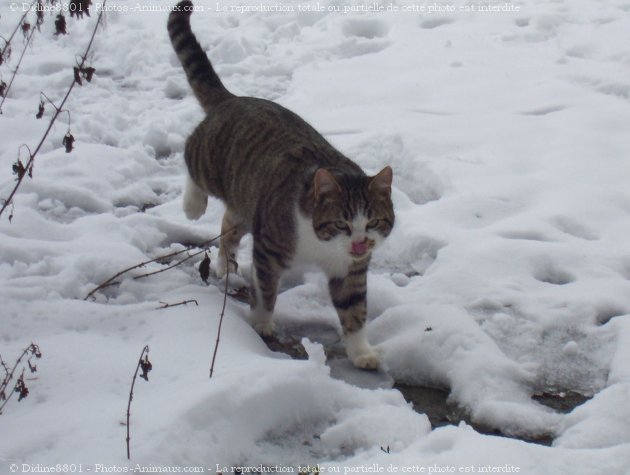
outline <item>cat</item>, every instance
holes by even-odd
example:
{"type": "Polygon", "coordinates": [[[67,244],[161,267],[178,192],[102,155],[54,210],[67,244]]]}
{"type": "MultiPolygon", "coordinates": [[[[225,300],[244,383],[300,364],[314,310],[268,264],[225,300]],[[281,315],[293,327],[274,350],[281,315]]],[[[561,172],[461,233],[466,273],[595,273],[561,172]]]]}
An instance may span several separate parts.
{"type": "Polygon", "coordinates": [[[329,278],[329,291],[342,326],[347,355],[356,367],[373,370],[379,366],[379,355],[369,343],[365,334],[367,282],[367,273],[372,251],[391,233],[395,218],[391,195],[393,171],[388,165],[373,177],[367,176],[359,166],[339,152],[299,116],[276,103],[263,99],[235,96],[225,88],[191,30],[192,1],[183,0],[170,13],[167,28],[172,44],[196,97],[207,115],[187,139],[184,156],[188,171],[182,206],[188,219],[198,219],[205,213],[209,195],[221,199],[226,207],[222,222],[222,235],[220,242],[217,274],[221,277],[236,270],[235,256],[242,236],[248,232],[253,234],[253,260],[250,322],[261,335],[270,336],[273,332],[272,316],[277,296],[279,280],[284,271],[299,261],[318,264],[329,278]]]}

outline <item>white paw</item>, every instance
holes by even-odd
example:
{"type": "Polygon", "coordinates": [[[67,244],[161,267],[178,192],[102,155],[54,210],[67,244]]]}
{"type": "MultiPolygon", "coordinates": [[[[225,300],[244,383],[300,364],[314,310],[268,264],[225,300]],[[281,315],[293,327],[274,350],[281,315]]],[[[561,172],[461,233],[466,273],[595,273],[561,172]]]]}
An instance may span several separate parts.
{"type": "Polygon", "coordinates": [[[363,369],[373,370],[378,368],[380,364],[380,358],[377,352],[370,348],[370,351],[355,355],[351,357],[351,360],[356,367],[363,369]]]}
{"type": "Polygon", "coordinates": [[[375,369],[379,367],[380,359],[379,355],[375,349],[370,345],[366,337],[366,329],[364,327],[354,333],[348,334],[345,335],[346,352],[349,358],[356,367],[364,369],[375,369]]]}
{"type": "Polygon", "coordinates": [[[234,274],[241,275],[238,271],[238,266],[235,261],[231,261],[227,262],[224,257],[218,255],[216,270],[216,274],[219,279],[223,278],[227,274],[229,269],[229,274],[234,275],[234,274]]]}
{"type": "Polygon", "coordinates": [[[252,326],[257,332],[259,334],[264,337],[269,337],[273,335],[274,331],[274,323],[271,321],[259,321],[257,322],[252,322],[252,326]]]}
{"type": "Polygon", "coordinates": [[[193,220],[197,220],[205,213],[207,205],[207,196],[203,197],[204,198],[198,197],[194,198],[188,195],[184,195],[183,209],[188,219],[193,220]]]}

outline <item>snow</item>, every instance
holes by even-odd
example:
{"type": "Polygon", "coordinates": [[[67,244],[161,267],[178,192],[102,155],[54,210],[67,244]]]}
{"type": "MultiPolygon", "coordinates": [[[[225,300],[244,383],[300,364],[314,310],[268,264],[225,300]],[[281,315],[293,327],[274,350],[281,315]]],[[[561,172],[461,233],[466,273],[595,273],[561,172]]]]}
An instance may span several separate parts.
{"type": "MultiPolygon", "coordinates": [[[[630,465],[630,259],[629,124],[630,6],[616,0],[507,3],[516,11],[488,13],[463,11],[468,2],[452,1],[455,12],[427,12],[432,3],[396,1],[381,4],[400,7],[398,12],[360,13],[360,2],[310,1],[311,11],[265,12],[214,11],[217,2],[196,2],[206,10],[192,15],[193,28],[230,91],[275,100],[299,113],[370,174],[392,165],[397,222],[394,231],[374,256],[368,283],[368,337],[381,353],[388,376],[399,382],[449,388],[451,400],[468,410],[476,421],[517,437],[551,436],[552,447],[478,433],[466,424],[431,429],[427,416],[416,413],[384,376],[344,379],[343,361],[325,365],[322,343],[337,344],[340,328],[321,272],[291,273],[285,278],[275,314],[279,333],[303,335],[309,360],[295,360],[270,351],[246,322],[247,306],[228,298],[214,377],[207,378],[223,299],[221,289],[201,283],[196,268],[203,255],[172,270],[99,291],[93,301],[82,299],[97,285],[125,268],[218,235],[223,207],[212,199],[202,220],[189,222],[182,211],[184,141],[203,115],[189,89],[166,34],[166,10],[134,12],[135,2],[107,2],[125,11],[109,11],[93,45],[94,79],[75,90],[36,158],[33,179],[26,178],[14,199],[13,220],[0,218],[0,355],[8,365],[34,340],[42,350],[37,373],[26,375],[29,398],[9,401],[0,418],[0,473],[9,473],[9,464],[83,464],[84,471],[105,467],[197,466],[211,472],[234,466],[320,464],[321,472],[357,473],[370,467],[389,473],[479,473],[484,468],[530,474],[624,474],[630,465]],[[124,423],[131,376],[143,345],[150,345],[150,383],[137,380],[131,416],[131,462],[126,459],[124,423]],[[576,391],[592,398],[566,415],[532,400],[536,393],[576,391]],[[74,152],[66,153],[61,141],[69,127],[76,139],[74,152]],[[198,303],[158,310],[161,302],[174,303],[194,299],[198,303]],[[410,5],[425,6],[425,11],[401,11],[410,5]]],[[[10,166],[37,144],[53,114],[50,103],[42,120],[35,119],[41,91],[58,104],[73,79],[72,67],[87,44],[96,18],[68,19],[68,36],[54,37],[53,16],[49,16],[27,51],[0,117],[0,197],[7,197],[15,183],[10,166]]],[[[6,38],[23,12],[2,0],[0,28],[6,38]]],[[[250,279],[251,238],[245,238],[239,256],[242,283],[250,279]]],[[[1,80],[8,81],[24,44],[18,32],[9,63],[0,66],[1,80]]],[[[164,268],[154,262],[132,275],[164,268]]],[[[164,7],[165,3],[146,0],[141,5],[164,7]]]]}

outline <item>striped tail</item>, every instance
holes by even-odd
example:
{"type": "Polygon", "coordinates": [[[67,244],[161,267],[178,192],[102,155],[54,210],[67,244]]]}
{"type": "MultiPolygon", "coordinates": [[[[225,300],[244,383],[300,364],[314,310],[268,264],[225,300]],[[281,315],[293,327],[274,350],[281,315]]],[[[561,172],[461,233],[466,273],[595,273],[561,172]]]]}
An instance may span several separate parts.
{"type": "Polygon", "coordinates": [[[168,19],[167,28],[172,44],[186,74],[189,83],[195,95],[206,113],[210,111],[212,106],[227,98],[232,97],[231,93],[227,90],[214,70],[206,54],[201,47],[191,29],[190,19],[193,9],[193,3],[189,0],[180,1],[170,14],[168,19]]]}

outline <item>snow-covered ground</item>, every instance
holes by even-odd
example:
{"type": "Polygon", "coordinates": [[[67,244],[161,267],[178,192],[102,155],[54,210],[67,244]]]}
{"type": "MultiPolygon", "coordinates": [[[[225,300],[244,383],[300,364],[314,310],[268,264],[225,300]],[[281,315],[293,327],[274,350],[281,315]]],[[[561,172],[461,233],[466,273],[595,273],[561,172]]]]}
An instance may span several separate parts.
{"type": "MultiPolygon", "coordinates": [[[[426,415],[415,413],[397,390],[362,389],[331,377],[318,344],[306,344],[311,359],[301,362],[270,351],[245,321],[247,306],[228,300],[214,378],[207,378],[223,296],[219,288],[201,283],[196,267],[202,256],[177,268],[99,292],[94,302],[82,300],[96,285],[126,267],[219,234],[222,205],[215,201],[200,222],[188,222],[181,210],[184,140],[202,117],[170,45],[165,29],[167,1],[107,2],[130,11],[110,11],[97,34],[90,63],[98,70],[92,82],[75,88],[67,104],[77,147],[67,155],[61,141],[68,129],[67,114],[61,115],[35,162],[33,179],[27,178],[15,198],[12,223],[3,215],[0,221],[0,355],[9,365],[32,340],[42,348],[37,373],[26,376],[31,395],[22,402],[11,400],[0,417],[0,474],[58,464],[82,464],[83,471],[141,466],[203,467],[207,471],[225,471],[233,466],[320,464],[321,472],[360,473],[381,469],[386,473],[479,473],[482,469],[527,474],[630,474],[630,134],[630,3],[623,0],[577,0],[496,2],[512,12],[469,12],[463,7],[488,3],[452,0],[454,12],[430,13],[433,2],[382,1],[383,12],[359,13],[359,3],[332,1],[284,3],[287,12],[215,11],[236,2],[196,2],[205,10],[193,14],[193,28],[229,89],[236,93],[273,99],[299,113],[370,173],[390,163],[395,171],[396,229],[374,258],[369,284],[369,338],[382,352],[387,371],[399,382],[451,388],[452,399],[469,410],[475,420],[516,436],[552,435],[552,448],[478,433],[464,424],[432,430],[426,415]],[[150,383],[138,380],[132,410],[130,463],[126,459],[124,424],[130,380],[143,345],[150,345],[150,383]],[[594,397],[568,414],[559,414],[530,399],[534,393],[572,391],[594,397]],[[174,303],[191,298],[200,304],[157,310],[161,302],[174,303]]],[[[58,103],[72,81],[76,55],[83,53],[96,20],[95,10],[90,18],[68,20],[68,36],[54,37],[54,17],[49,15],[25,56],[0,117],[0,197],[7,197],[15,182],[11,169],[22,143],[34,148],[51,119],[50,105],[42,121],[35,119],[41,91],[58,103]]],[[[312,272],[289,277],[275,314],[280,332],[299,327],[340,331],[323,275],[312,272]]],[[[0,33],[7,38],[23,12],[22,4],[1,0],[0,33]]],[[[10,62],[0,67],[0,78],[8,83],[24,43],[18,33],[10,62]]],[[[251,243],[248,238],[238,258],[247,280],[251,243]]],[[[137,273],[161,268],[155,263],[137,273]]]]}

